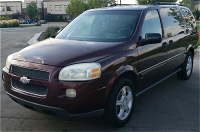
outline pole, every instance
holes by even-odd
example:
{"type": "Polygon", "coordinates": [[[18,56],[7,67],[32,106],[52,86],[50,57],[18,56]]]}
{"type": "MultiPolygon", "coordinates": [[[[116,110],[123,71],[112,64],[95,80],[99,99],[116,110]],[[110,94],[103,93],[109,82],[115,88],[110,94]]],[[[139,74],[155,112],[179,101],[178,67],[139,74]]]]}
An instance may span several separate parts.
{"type": "Polygon", "coordinates": [[[6,13],[7,16],[7,2],[6,5],[6,9],[5,7],[6,13]]]}
{"type": "Polygon", "coordinates": [[[120,6],[121,4],[121,0],[120,1],[120,6]]]}
{"type": "MultiPolygon", "coordinates": [[[[38,22],[38,13],[36,17],[37,19],[37,24],[38,22]]],[[[36,1],[36,8],[37,6],[37,0],[36,1]]],[[[38,8],[37,7],[37,9],[38,9],[38,8]]]]}

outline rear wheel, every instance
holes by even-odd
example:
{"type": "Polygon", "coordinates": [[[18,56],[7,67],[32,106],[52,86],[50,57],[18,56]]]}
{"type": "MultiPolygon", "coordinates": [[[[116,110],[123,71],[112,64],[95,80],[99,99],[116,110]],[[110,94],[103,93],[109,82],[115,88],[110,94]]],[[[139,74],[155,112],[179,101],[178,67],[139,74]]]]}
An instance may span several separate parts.
{"type": "Polygon", "coordinates": [[[190,77],[192,73],[193,67],[193,56],[192,52],[189,51],[182,66],[182,70],[181,71],[177,73],[178,78],[182,79],[183,80],[188,80],[190,77]]]}
{"type": "Polygon", "coordinates": [[[120,127],[124,126],[130,119],[132,115],[135,103],[135,89],[133,84],[132,81],[126,78],[119,78],[116,83],[113,87],[108,101],[104,116],[106,120],[110,123],[115,126],[120,127]]]}

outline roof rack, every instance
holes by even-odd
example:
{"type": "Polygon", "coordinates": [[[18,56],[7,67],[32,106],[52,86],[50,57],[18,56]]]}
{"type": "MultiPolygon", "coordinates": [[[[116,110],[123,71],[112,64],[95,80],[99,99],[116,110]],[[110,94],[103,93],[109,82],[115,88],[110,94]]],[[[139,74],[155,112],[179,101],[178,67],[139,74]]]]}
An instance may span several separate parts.
{"type": "Polygon", "coordinates": [[[136,4],[114,4],[110,5],[110,7],[115,6],[127,6],[134,5],[138,5],[136,4]]]}
{"type": "Polygon", "coordinates": [[[152,5],[173,5],[184,6],[181,4],[173,3],[169,2],[156,2],[152,5]]]}

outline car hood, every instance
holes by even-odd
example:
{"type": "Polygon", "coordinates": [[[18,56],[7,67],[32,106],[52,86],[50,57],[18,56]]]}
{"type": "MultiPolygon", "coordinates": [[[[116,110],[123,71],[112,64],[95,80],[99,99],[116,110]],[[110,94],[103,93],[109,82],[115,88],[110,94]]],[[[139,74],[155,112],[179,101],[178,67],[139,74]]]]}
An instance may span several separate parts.
{"type": "Polygon", "coordinates": [[[35,63],[50,65],[57,66],[65,66],[74,63],[89,62],[93,62],[100,59],[121,51],[123,49],[123,45],[122,42],[98,42],[78,41],[74,40],[54,39],[50,38],[33,45],[27,47],[18,52],[13,58],[15,60],[25,61],[35,63]]]}

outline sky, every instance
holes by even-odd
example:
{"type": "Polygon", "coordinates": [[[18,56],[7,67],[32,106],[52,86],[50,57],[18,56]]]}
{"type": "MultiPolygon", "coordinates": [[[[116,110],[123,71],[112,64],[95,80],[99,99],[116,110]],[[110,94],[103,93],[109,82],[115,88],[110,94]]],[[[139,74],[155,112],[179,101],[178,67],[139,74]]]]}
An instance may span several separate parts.
{"type": "MultiPolygon", "coordinates": [[[[135,4],[136,2],[136,0],[121,0],[122,2],[122,4],[135,4]]],[[[1,1],[25,1],[23,0],[0,0],[1,1]]],[[[117,1],[120,3],[120,0],[117,1]]]]}

